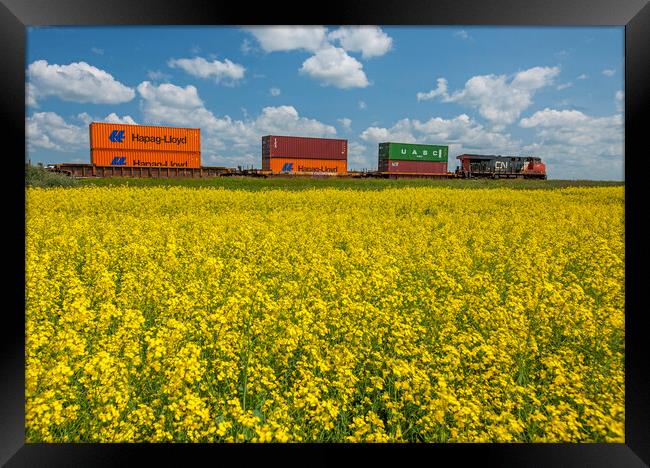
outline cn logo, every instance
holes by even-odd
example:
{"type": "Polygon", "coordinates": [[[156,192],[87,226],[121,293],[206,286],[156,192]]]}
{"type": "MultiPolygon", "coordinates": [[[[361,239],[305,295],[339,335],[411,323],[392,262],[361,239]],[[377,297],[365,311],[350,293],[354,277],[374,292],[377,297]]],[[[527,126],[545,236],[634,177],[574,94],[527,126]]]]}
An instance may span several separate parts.
{"type": "Polygon", "coordinates": [[[114,157],[111,163],[111,165],[126,165],[126,157],[121,156],[117,156],[115,157],[114,157]]]}
{"type": "Polygon", "coordinates": [[[285,163],[282,168],[281,171],[284,172],[291,172],[293,169],[293,163],[285,163]]]}
{"type": "Polygon", "coordinates": [[[109,140],[112,142],[117,142],[121,143],[124,137],[124,131],[122,130],[114,130],[109,136],[109,140]]]}

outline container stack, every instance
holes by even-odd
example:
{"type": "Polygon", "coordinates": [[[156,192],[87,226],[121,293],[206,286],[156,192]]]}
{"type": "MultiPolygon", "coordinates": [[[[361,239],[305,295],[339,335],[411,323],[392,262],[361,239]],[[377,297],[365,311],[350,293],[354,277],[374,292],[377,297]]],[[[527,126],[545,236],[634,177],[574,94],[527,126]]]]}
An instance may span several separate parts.
{"type": "Polygon", "coordinates": [[[379,143],[378,152],[378,171],[387,173],[436,174],[445,174],[447,171],[448,155],[448,146],[401,143],[389,142],[379,143]]]}
{"type": "Polygon", "coordinates": [[[276,173],[303,174],[307,173],[312,174],[316,173],[323,174],[345,174],[347,170],[347,159],[348,149],[347,140],[341,139],[334,139],[286,136],[268,135],[262,137],[262,169],[276,173]]]}
{"type": "Polygon", "coordinates": [[[98,166],[149,167],[172,168],[201,168],[200,139],[200,128],[187,128],[118,124],[99,122],[93,122],[89,124],[91,163],[98,166]]]}

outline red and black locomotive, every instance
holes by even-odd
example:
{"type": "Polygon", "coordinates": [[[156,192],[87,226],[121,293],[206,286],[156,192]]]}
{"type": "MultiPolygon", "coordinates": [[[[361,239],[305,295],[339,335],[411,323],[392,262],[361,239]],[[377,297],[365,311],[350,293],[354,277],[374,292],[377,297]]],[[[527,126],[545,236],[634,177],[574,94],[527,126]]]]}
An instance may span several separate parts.
{"type": "Polygon", "coordinates": [[[460,160],[460,164],[455,173],[455,177],[466,178],[516,178],[539,179],[546,179],[546,168],[539,157],[530,156],[526,157],[493,155],[463,154],[456,158],[460,160]]]}

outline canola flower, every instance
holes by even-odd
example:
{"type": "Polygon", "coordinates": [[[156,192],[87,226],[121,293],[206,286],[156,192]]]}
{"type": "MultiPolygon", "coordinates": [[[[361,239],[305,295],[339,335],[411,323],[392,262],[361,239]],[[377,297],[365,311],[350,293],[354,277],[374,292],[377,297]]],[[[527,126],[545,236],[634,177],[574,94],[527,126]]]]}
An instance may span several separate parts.
{"type": "Polygon", "coordinates": [[[219,189],[86,187],[70,189],[28,189],[26,219],[26,441],[157,442],[624,442],[624,191],[622,187],[538,190],[410,188],[364,191],[324,189],[295,192],[276,190],[253,192],[219,189]]]}

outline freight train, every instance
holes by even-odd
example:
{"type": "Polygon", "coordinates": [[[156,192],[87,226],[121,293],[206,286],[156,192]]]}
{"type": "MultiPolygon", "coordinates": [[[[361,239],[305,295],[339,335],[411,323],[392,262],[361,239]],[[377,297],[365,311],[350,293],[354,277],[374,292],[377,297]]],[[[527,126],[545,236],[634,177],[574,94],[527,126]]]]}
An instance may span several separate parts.
{"type": "Polygon", "coordinates": [[[348,141],[339,139],[268,135],[262,137],[262,169],[233,168],[221,166],[205,166],[201,165],[200,129],[91,122],[89,126],[90,152],[90,164],[63,163],[47,166],[50,170],[76,177],[153,177],[157,178],[178,177],[254,176],[261,177],[312,176],[321,175],[351,177],[379,177],[392,178],[417,177],[450,179],[457,178],[546,178],[546,168],[539,157],[463,154],[457,157],[461,164],[454,173],[447,171],[449,146],[390,142],[378,143],[378,171],[349,171],[347,166],[348,154],[348,141]]]}

